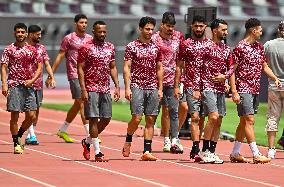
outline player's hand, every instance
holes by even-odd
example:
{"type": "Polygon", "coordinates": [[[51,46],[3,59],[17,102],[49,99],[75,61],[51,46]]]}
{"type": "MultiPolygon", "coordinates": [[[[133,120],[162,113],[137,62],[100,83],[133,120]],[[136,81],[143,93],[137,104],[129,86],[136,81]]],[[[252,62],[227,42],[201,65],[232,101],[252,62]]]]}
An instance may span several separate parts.
{"type": "Polygon", "coordinates": [[[125,89],[125,98],[129,101],[133,100],[132,99],[132,93],[130,89],[128,88],[129,89],[125,89]]]}
{"type": "Polygon", "coordinates": [[[230,89],[230,88],[229,84],[225,83],[225,92],[228,93],[230,89]]]}
{"type": "Polygon", "coordinates": [[[179,100],[181,96],[181,92],[179,88],[174,88],[174,97],[179,100]]]}
{"type": "Polygon", "coordinates": [[[26,80],[24,83],[25,87],[32,87],[33,82],[30,80],[26,80]]]}
{"type": "Polygon", "coordinates": [[[118,87],[119,88],[115,88],[114,95],[114,101],[117,102],[120,98],[120,88],[118,87]]]}
{"type": "Polygon", "coordinates": [[[2,84],[2,95],[6,97],[8,96],[8,89],[7,84],[2,84]]]}
{"type": "Polygon", "coordinates": [[[282,85],[278,78],[275,80],[275,83],[276,87],[281,88],[282,86],[282,85]]]}
{"type": "Polygon", "coordinates": [[[224,83],[226,79],[225,75],[220,73],[215,73],[215,77],[214,75],[212,79],[214,81],[212,82],[218,83],[216,82],[224,83]]]}
{"type": "Polygon", "coordinates": [[[240,97],[238,93],[239,92],[232,92],[232,99],[234,103],[239,104],[240,102],[240,97]]]}
{"type": "Polygon", "coordinates": [[[88,92],[86,90],[82,90],[81,93],[81,98],[84,103],[87,103],[88,101],[88,92]]]}
{"type": "Polygon", "coordinates": [[[200,100],[201,99],[201,95],[200,91],[193,91],[193,99],[200,100]]]}

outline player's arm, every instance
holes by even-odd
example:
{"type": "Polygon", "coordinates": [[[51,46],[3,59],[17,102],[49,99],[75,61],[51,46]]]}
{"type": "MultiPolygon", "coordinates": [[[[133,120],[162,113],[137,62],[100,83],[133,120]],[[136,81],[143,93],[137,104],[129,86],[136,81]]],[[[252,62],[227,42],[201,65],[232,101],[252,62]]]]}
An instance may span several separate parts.
{"type": "Polygon", "coordinates": [[[157,71],[158,87],[158,94],[160,99],[162,99],[163,95],[163,73],[164,75],[163,65],[161,61],[158,61],[157,64],[157,71]]]}
{"type": "Polygon", "coordinates": [[[54,87],[56,87],[56,83],[54,75],[52,69],[48,60],[47,60],[43,63],[45,63],[45,67],[48,74],[48,76],[46,82],[45,81],[46,87],[56,88],[54,87]]]}
{"type": "Polygon", "coordinates": [[[54,74],[55,74],[56,71],[58,67],[64,58],[65,56],[65,51],[61,50],[60,50],[57,56],[56,57],[56,58],[52,66],[53,75],[54,74]]]}
{"type": "Polygon", "coordinates": [[[31,80],[26,80],[25,82],[25,86],[28,87],[32,87],[32,84],[41,76],[42,72],[42,63],[40,62],[36,62],[37,64],[37,69],[34,75],[31,80]]]}
{"type": "Polygon", "coordinates": [[[2,93],[6,98],[8,94],[8,87],[6,82],[7,74],[7,64],[2,63],[1,66],[1,75],[2,89],[2,93]]]}
{"type": "Polygon", "coordinates": [[[176,64],[175,80],[174,81],[174,95],[178,100],[181,94],[179,87],[180,80],[182,73],[183,68],[184,70],[184,63],[186,62],[179,60],[178,60],[176,64]]]}
{"type": "Polygon", "coordinates": [[[81,90],[81,99],[85,102],[89,101],[88,100],[88,94],[86,90],[84,76],[84,70],[83,72],[84,67],[84,63],[78,63],[77,65],[78,73],[78,77],[81,90]]]}
{"type": "Polygon", "coordinates": [[[130,60],[126,60],[125,62],[124,60],[123,70],[123,74],[125,89],[125,98],[130,101],[132,98],[132,94],[130,88],[130,70],[132,61],[130,60]]]}
{"type": "Polygon", "coordinates": [[[263,63],[263,69],[264,73],[272,80],[275,81],[275,85],[279,88],[281,87],[281,82],[279,80],[272,71],[269,67],[267,63],[265,63],[267,62],[263,63]]]}
{"type": "Polygon", "coordinates": [[[115,60],[111,62],[110,65],[110,74],[113,81],[115,85],[114,98],[115,101],[117,102],[120,98],[120,90],[118,76],[118,72],[116,67],[116,63],[115,60]]]}

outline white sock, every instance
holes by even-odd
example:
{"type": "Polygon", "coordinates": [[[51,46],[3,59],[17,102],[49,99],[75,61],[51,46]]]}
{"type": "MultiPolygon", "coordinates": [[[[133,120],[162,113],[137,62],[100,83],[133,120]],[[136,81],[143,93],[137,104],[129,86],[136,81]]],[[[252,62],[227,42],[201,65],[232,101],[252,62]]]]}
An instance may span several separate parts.
{"type": "Polygon", "coordinates": [[[34,128],[33,123],[29,128],[29,133],[31,137],[34,136],[36,136],[34,130],[34,128]]]}
{"type": "Polygon", "coordinates": [[[251,142],[249,145],[251,150],[253,154],[253,156],[257,156],[259,154],[259,150],[256,144],[256,142],[251,142]]]}
{"type": "Polygon", "coordinates": [[[91,144],[92,144],[92,139],[89,135],[86,139],[86,143],[91,144]]]}
{"type": "Polygon", "coordinates": [[[176,145],[177,141],[177,138],[172,138],[172,142],[171,145],[176,145]]]}
{"type": "Polygon", "coordinates": [[[232,153],[232,155],[236,155],[240,154],[240,151],[242,142],[235,141],[232,153]]]}
{"type": "Polygon", "coordinates": [[[84,126],[85,132],[88,138],[89,134],[89,124],[85,124],[84,126]]]}
{"type": "Polygon", "coordinates": [[[68,127],[68,126],[71,124],[65,121],[61,127],[60,127],[59,131],[64,132],[66,132],[68,127]]]}
{"type": "Polygon", "coordinates": [[[100,150],[99,143],[99,138],[92,138],[92,143],[95,151],[95,155],[99,154],[100,150]]]}
{"type": "Polygon", "coordinates": [[[27,133],[27,135],[26,139],[29,139],[31,136],[28,128],[27,133]]]}
{"type": "Polygon", "coordinates": [[[170,142],[170,138],[168,137],[164,137],[164,143],[169,142],[170,142]]]}

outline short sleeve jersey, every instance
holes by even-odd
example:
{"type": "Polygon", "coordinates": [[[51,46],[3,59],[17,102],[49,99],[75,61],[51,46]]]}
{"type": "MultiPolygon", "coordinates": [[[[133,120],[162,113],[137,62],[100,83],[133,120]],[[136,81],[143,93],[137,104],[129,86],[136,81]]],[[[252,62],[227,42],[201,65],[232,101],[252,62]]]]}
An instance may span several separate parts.
{"type": "Polygon", "coordinates": [[[241,40],[236,46],[233,53],[233,57],[234,61],[237,65],[236,72],[235,70],[237,92],[242,93],[259,94],[261,73],[263,68],[263,63],[267,62],[266,61],[266,60],[264,52],[264,48],[262,44],[258,42],[256,42],[252,44],[247,43],[245,40],[241,40]]]}
{"type": "Polygon", "coordinates": [[[148,43],[142,43],[138,38],[137,40],[130,42],[126,47],[124,59],[126,61],[131,61],[131,69],[130,67],[131,75],[131,82],[130,87],[132,88],[147,89],[157,89],[158,86],[157,81],[158,83],[157,74],[157,63],[162,60],[161,58],[160,49],[152,40],[148,43]]]}
{"type": "Polygon", "coordinates": [[[191,39],[191,38],[186,39],[188,40],[183,41],[180,47],[179,55],[178,59],[185,62],[184,75],[184,88],[186,89],[191,88],[195,90],[200,90],[201,88],[201,83],[200,85],[201,77],[201,70],[203,63],[203,55],[205,47],[211,43],[211,40],[210,40],[206,38],[205,39],[200,41],[191,39]]]}
{"type": "Polygon", "coordinates": [[[180,45],[184,39],[184,37],[181,32],[177,31],[174,31],[171,39],[165,39],[160,36],[160,31],[159,31],[152,35],[152,39],[160,48],[162,54],[163,60],[162,60],[164,72],[163,85],[166,86],[173,86],[174,84],[177,57],[180,45]]]}
{"type": "Polygon", "coordinates": [[[86,90],[89,92],[108,93],[110,93],[110,66],[111,62],[115,61],[115,52],[114,45],[108,42],[99,43],[93,42],[92,43],[86,44],[80,47],[80,48],[78,52],[78,63],[83,63],[84,65],[83,72],[84,70],[84,78],[86,90]]]}
{"type": "Polygon", "coordinates": [[[229,46],[221,42],[221,43],[217,44],[212,41],[211,44],[206,47],[204,51],[204,61],[201,75],[202,85],[202,90],[206,91],[210,91],[216,93],[225,93],[225,83],[217,83],[212,80],[212,78],[218,74],[222,74],[226,76],[227,79],[233,74],[234,70],[234,66],[232,56],[232,54],[229,46]]]}
{"type": "Polygon", "coordinates": [[[81,45],[83,45],[92,41],[92,36],[88,34],[86,34],[82,37],[80,37],[75,33],[77,32],[72,32],[64,37],[61,44],[60,50],[65,52],[66,63],[67,75],[68,80],[78,79],[77,67],[77,63],[78,49],[79,49],[81,45]]]}
{"type": "Polygon", "coordinates": [[[24,84],[25,81],[28,80],[32,79],[35,73],[33,66],[37,66],[38,60],[37,61],[38,55],[36,49],[36,48],[30,45],[25,45],[22,47],[15,46],[13,42],[12,44],[11,44],[5,48],[1,58],[1,64],[6,64],[8,69],[8,76],[7,83],[9,88],[15,87],[16,86],[20,84],[24,84]]]}
{"type": "MultiPolygon", "coordinates": [[[[43,64],[47,61],[49,61],[49,57],[47,53],[46,48],[45,49],[44,45],[40,44],[36,44],[34,47],[36,48],[39,58],[39,62],[43,64]]],[[[34,82],[33,87],[37,90],[41,90],[43,87],[43,82],[42,73],[41,76],[34,82]]],[[[37,66],[32,66],[34,67],[34,71],[36,72],[37,68],[37,66]]]]}

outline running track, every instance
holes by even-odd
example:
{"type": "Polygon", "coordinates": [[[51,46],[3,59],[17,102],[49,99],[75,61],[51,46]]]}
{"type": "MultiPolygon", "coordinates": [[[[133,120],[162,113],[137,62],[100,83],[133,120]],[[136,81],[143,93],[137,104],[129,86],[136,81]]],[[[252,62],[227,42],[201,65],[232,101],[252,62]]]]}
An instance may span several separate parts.
{"type": "MultiPolygon", "coordinates": [[[[80,142],[84,135],[84,130],[81,125],[79,115],[75,120],[70,127],[68,131],[76,141],[74,144],[66,144],[55,135],[66,115],[64,112],[42,109],[40,113],[39,124],[36,130],[40,144],[39,146],[26,146],[25,151],[23,155],[14,155],[9,127],[9,113],[5,111],[5,99],[1,94],[0,99],[0,186],[46,186],[50,187],[57,186],[66,186],[70,187],[79,186],[161,186],[175,186],[179,187],[186,186],[247,186],[251,187],[268,186],[284,186],[284,179],[283,175],[284,167],[284,151],[278,151],[277,158],[269,164],[237,164],[229,162],[229,154],[233,145],[230,141],[221,141],[218,143],[217,152],[225,162],[223,165],[193,163],[189,158],[189,154],[191,145],[191,141],[187,140],[181,141],[185,147],[185,153],[181,155],[175,155],[161,152],[163,144],[163,140],[159,137],[154,137],[153,146],[154,153],[160,160],[156,162],[144,162],[140,161],[140,156],[143,149],[143,138],[136,136],[132,145],[132,153],[129,158],[124,158],[121,154],[121,149],[125,140],[124,135],[128,124],[116,121],[112,121],[104,132],[100,136],[103,142],[101,148],[105,155],[111,159],[108,163],[100,163],[84,160],[80,142]]],[[[70,102],[69,91],[61,91],[53,90],[45,92],[45,98],[44,102],[70,102]]],[[[244,144],[241,150],[245,156],[251,156],[248,145],[244,144]]],[[[266,148],[260,147],[261,152],[266,153],[266,148]]],[[[23,115],[21,115],[20,122],[23,120],[23,115]]],[[[136,134],[142,134],[141,130],[136,134]]],[[[93,148],[91,153],[93,157],[93,148]]]]}

